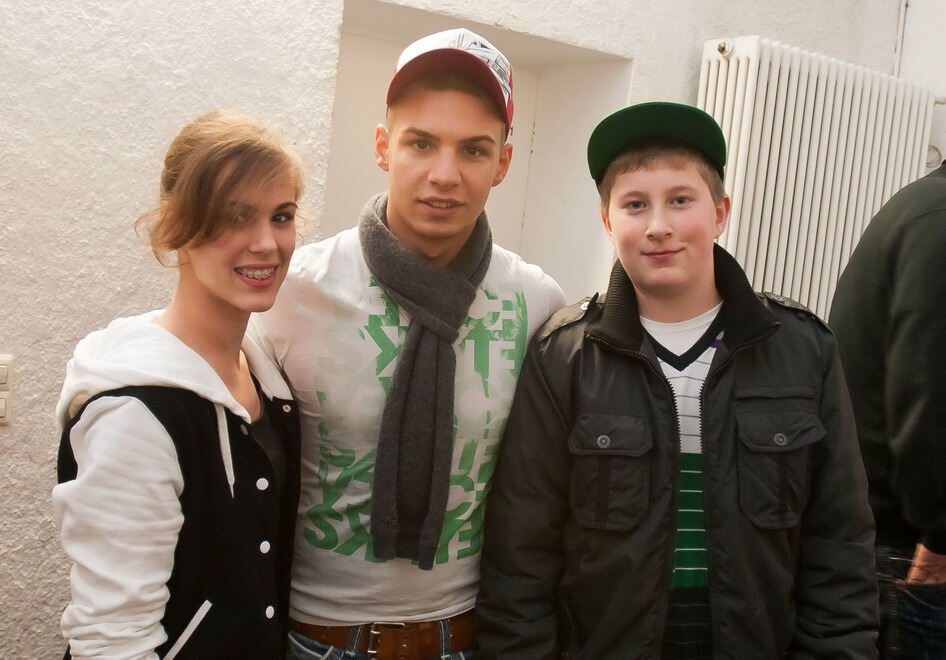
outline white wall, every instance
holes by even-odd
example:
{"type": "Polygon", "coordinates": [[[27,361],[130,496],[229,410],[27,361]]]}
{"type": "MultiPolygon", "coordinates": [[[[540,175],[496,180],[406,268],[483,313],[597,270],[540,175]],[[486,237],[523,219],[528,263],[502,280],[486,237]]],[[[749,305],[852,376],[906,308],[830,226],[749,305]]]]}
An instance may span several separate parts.
{"type": "MultiPolygon", "coordinates": [[[[940,0],[909,0],[906,11],[902,53],[900,64],[900,75],[905,79],[931,89],[936,96],[946,100],[946,38],[946,4],[940,0]]],[[[946,157],[946,103],[935,106],[930,142],[934,146],[927,164],[931,168],[938,167],[946,157]]]]}
{"type": "MultiPolygon", "coordinates": [[[[373,176],[373,158],[359,146],[333,142],[332,121],[350,110],[335,105],[343,13],[366,6],[359,0],[284,0],[280,2],[221,0],[199,6],[185,1],[55,0],[0,0],[0,343],[0,353],[13,353],[18,361],[12,385],[12,425],[0,427],[2,514],[0,518],[0,658],[54,657],[63,649],[56,625],[67,594],[67,568],[59,548],[48,494],[54,482],[57,439],[51,415],[66,360],[76,340],[113,317],[163,305],[173,278],[156,267],[130,231],[132,220],[154,202],[163,150],[183,123],[209,108],[224,106],[259,116],[284,129],[309,164],[307,201],[319,229],[347,224],[338,218],[322,218],[329,168],[339,149],[364,153],[364,179],[373,176]]],[[[595,118],[576,111],[572,117],[541,106],[543,67],[562,67],[546,89],[565,84],[575,62],[555,61],[555,43],[625,60],[622,88],[599,90],[601,104],[657,98],[695,102],[702,41],[715,37],[760,34],[890,73],[894,69],[899,0],[801,0],[789,4],[748,0],[686,0],[656,3],[643,0],[401,0],[382,7],[409,12],[416,29],[447,20],[482,26],[484,34],[504,48],[514,65],[535,73],[535,164],[572,169],[584,178],[584,162],[573,162],[595,118]],[[557,134],[572,151],[549,153],[547,141],[557,134]]],[[[529,172],[525,195],[545,210],[522,228],[540,238],[521,241],[521,250],[553,272],[567,254],[576,269],[607,267],[607,257],[591,248],[601,231],[596,209],[571,196],[557,198],[541,177],[529,172]]],[[[923,52],[932,41],[925,38],[915,46],[923,52]]],[[[588,185],[587,200],[595,199],[590,178],[588,185]]],[[[330,178],[333,189],[347,182],[330,178]]]]}
{"type": "Polygon", "coordinates": [[[120,0],[19,2],[0,0],[0,321],[0,353],[13,353],[18,361],[12,384],[12,424],[0,427],[0,603],[0,658],[61,658],[58,622],[68,592],[67,571],[52,518],[49,493],[54,483],[57,440],[51,416],[67,358],[78,339],[114,317],[165,305],[173,278],[159,267],[130,230],[133,219],[156,202],[161,161],[168,144],[184,122],[214,107],[228,107],[269,120],[295,142],[309,164],[308,199],[318,215],[324,192],[342,1],[225,2],[199,4],[184,0],[125,2],[120,0]]]}
{"type": "Polygon", "coordinates": [[[528,195],[528,207],[520,252],[525,259],[542,264],[561,284],[569,301],[606,289],[609,273],[615,256],[600,219],[600,201],[586,164],[587,139],[600,119],[627,103],[631,65],[620,61],[609,64],[589,64],[555,68],[544,75],[535,132],[528,195]]]}

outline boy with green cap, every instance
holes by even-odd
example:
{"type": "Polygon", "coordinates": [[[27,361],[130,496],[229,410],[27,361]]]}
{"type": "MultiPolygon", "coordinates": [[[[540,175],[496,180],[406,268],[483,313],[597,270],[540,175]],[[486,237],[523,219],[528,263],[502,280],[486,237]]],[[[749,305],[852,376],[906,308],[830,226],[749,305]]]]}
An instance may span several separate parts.
{"type": "Polygon", "coordinates": [[[872,548],[874,531],[851,409],[833,336],[820,320],[801,305],[774,294],[755,295],[738,263],[714,242],[725,228],[731,204],[722,183],[727,148],[719,125],[700,109],[671,103],[643,103],[616,112],[597,125],[588,144],[588,163],[601,197],[601,218],[618,254],[606,295],[557,312],[536,334],[522,371],[487,508],[481,591],[477,606],[477,642],[484,658],[849,658],[876,658],[877,611],[872,548]]]}

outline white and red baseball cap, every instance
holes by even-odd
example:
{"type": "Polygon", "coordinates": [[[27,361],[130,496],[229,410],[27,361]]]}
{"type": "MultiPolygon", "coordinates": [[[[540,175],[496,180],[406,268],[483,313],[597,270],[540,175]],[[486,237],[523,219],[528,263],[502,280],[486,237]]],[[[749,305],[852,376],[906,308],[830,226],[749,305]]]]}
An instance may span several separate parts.
{"type": "Polygon", "coordinates": [[[506,122],[507,128],[511,128],[513,115],[512,80],[511,65],[506,57],[486,39],[465,28],[456,28],[428,35],[408,45],[401,54],[397,62],[394,75],[389,85],[386,100],[388,106],[416,79],[433,71],[459,74],[469,78],[478,84],[492,97],[506,122]]]}

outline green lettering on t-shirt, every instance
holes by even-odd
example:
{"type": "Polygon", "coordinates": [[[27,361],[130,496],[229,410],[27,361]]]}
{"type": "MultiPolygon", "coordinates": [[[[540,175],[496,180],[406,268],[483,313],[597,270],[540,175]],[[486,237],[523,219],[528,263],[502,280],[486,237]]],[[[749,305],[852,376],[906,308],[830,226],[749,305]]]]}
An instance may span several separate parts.
{"type": "MultiPolygon", "coordinates": [[[[435,559],[437,564],[476,555],[482,548],[483,504],[494,469],[499,442],[508,414],[508,400],[524,359],[528,332],[526,297],[520,290],[499,293],[484,286],[480,288],[486,299],[486,310],[480,318],[467,317],[461,329],[457,349],[458,370],[463,359],[463,373],[474,374],[482,389],[483,403],[464,409],[462,424],[458,414],[454,415],[454,438],[459,427],[476,430],[476,437],[464,440],[458,462],[450,476],[453,507],[445,511],[442,531],[435,559]],[[457,498],[457,488],[465,495],[457,498]],[[502,379],[502,387],[495,383],[502,379]]],[[[320,455],[318,473],[323,495],[322,501],[306,511],[310,525],[302,533],[312,546],[352,556],[363,550],[366,561],[380,562],[373,554],[369,528],[370,501],[359,504],[346,503],[345,495],[353,481],[372,484],[376,451],[371,451],[359,457],[351,450],[333,448],[330,429],[323,420],[319,425],[320,455]]],[[[389,391],[395,363],[401,352],[408,328],[401,324],[401,313],[396,303],[380,289],[377,293],[385,308],[382,313],[368,315],[367,323],[356,331],[361,339],[376,345],[375,374],[383,391],[389,391]]],[[[455,395],[459,397],[471,392],[468,380],[455,395]]],[[[326,393],[317,392],[319,404],[326,405],[326,393]]],[[[369,286],[381,288],[379,282],[372,276],[369,286]]]]}
{"type": "Polygon", "coordinates": [[[307,510],[307,517],[315,528],[306,528],[303,533],[308,542],[315,547],[334,550],[347,555],[353,554],[364,545],[366,549],[366,561],[378,561],[371,552],[370,535],[362,521],[363,516],[366,520],[370,512],[370,504],[350,505],[339,511],[335,506],[345,493],[347,487],[353,480],[369,484],[372,482],[375,451],[371,451],[357,459],[353,450],[340,450],[335,452],[326,444],[320,446],[321,459],[318,465],[318,476],[322,485],[323,501],[307,510]],[[353,534],[339,546],[339,535],[332,521],[348,523],[347,531],[353,534]],[[341,469],[337,473],[330,468],[341,469]]]}

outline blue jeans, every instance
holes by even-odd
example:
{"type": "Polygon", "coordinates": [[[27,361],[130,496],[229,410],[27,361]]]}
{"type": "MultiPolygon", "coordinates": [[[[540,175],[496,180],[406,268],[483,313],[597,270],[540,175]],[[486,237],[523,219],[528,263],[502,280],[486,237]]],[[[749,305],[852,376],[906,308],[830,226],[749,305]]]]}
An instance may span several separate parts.
{"type": "Polygon", "coordinates": [[[886,546],[876,546],[876,555],[879,590],[881,621],[880,637],[878,641],[881,660],[943,660],[946,656],[946,584],[909,584],[904,581],[911,564],[914,548],[893,548],[886,546]]]}
{"type": "MultiPolygon", "coordinates": [[[[289,631],[287,660],[373,660],[366,652],[351,651],[327,645],[304,636],[294,631],[289,631]]],[[[471,650],[453,653],[448,652],[435,658],[422,660],[475,660],[475,653],[471,650]]],[[[368,634],[368,626],[363,626],[354,634],[355,639],[349,639],[349,646],[357,645],[359,634],[368,634]]],[[[442,648],[446,648],[446,639],[442,639],[442,648]]],[[[378,660],[387,660],[380,657],[378,660]]]]}

